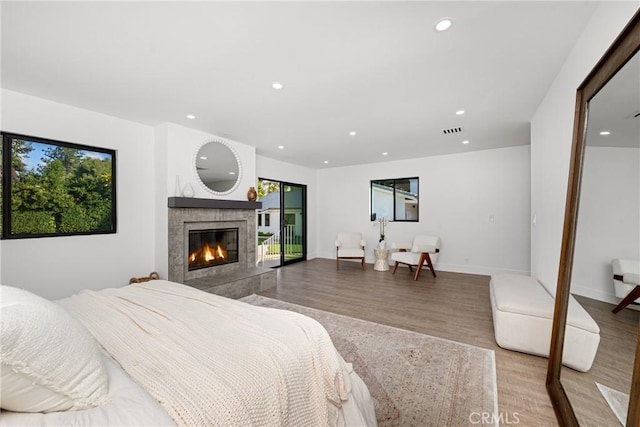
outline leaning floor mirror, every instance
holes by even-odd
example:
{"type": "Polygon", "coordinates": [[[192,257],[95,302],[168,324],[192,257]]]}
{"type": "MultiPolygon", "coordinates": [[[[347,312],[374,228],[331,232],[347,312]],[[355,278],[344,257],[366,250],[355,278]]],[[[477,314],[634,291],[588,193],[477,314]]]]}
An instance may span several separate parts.
{"type": "Polygon", "coordinates": [[[637,13],[577,90],[576,109],[561,253],[547,382],[547,388],[561,426],[596,425],[613,425],[640,426],[640,305],[624,307],[614,313],[617,302],[583,297],[579,295],[612,295],[614,289],[615,259],[626,259],[636,262],[640,261],[640,12],[637,13]],[[600,344],[591,370],[585,374],[562,366],[562,355],[573,343],[565,339],[565,330],[574,298],[594,318],[600,329],[600,344]]]}

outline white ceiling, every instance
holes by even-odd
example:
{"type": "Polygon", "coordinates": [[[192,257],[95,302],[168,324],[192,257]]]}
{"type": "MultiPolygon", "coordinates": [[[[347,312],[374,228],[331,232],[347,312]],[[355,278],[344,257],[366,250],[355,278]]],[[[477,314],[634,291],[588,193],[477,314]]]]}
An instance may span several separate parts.
{"type": "Polygon", "coordinates": [[[587,121],[587,127],[586,144],[592,146],[640,148],[640,53],[636,53],[632,59],[623,66],[589,102],[587,121]],[[600,135],[604,131],[611,132],[607,135],[600,135]]]}
{"type": "Polygon", "coordinates": [[[255,146],[258,154],[313,168],[322,168],[529,144],[529,122],[597,4],[589,1],[547,2],[456,2],[57,2],[2,2],[2,87],[151,125],[170,121],[255,146]],[[455,21],[449,32],[435,32],[434,22],[447,15],[455,21]],[[462,126],[463,132],[445,135],[442,130],[462,126]],[[270,87],[273,81],[283,82],[284,88],[278,92],[270,87]],[[462,108],[467,112],[461,117],[454,113],[462,108]],[[187,113],[197,116],[195,120],[186,119],[187,113]]]}

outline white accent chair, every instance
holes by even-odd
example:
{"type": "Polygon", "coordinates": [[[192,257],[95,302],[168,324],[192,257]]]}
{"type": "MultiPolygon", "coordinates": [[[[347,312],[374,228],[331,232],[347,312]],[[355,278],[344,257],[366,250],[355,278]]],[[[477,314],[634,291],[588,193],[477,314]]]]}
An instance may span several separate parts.
{"type": "Polygon", "coordinates": [[[393,273],[394,275],[400,263],[405,264],[409,267],[410,271],[413,271],[412,267],[417,267],[414,276],[414,280],[418,280],[423,264],[427,264],[433,276],[436,277],[436,273],[434,269],[440,249],[440,245],[441,241],[440,237],[421,235],[415,237],[412,244],[393,243],[391,248],[400,250],[392,253],[391,258],[395,263],[393,273]]]}
{"type": "Polygon", "coordinates": [[[614,289],[616,298],[622,298],[622,301],[611,311],[616,314],[628,305],[632,303],[640,303],[640,261],[625,259],[614,259],[612,262],[614,289]]]}
{"type": "Polygon", "coordinates": [[[366,243],[362,238],[362,234],[357,232],[339,232],[335,242],[336,250],[336,270],[339,270],[339,259],[360,259],[361,261],[362,270],[366,270],[365,259],[365,249],[366,243]]]}

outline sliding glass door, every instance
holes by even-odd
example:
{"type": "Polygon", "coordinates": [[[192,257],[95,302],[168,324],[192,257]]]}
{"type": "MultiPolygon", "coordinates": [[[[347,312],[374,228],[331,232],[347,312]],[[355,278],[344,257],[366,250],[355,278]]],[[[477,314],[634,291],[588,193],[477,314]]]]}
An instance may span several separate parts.
{"type": "Polygon", "coordinates": [[[284,265],[306,259],[306,217],[305,213],[306,197],[306,186],[290,183],[281,183],[281,210],[282,214],[281,219],[281,231],[284,241],[281,247],[281,264],[284,265]]]}
{"type": "Polygon", "coordinates": [[[264,179],[260,178],[258,184],[258,200],[262,202],[262,207],[258,214],[258,257],[259,265],[267,267],[277,267],[306,259],[306,185],[264,179]]]}

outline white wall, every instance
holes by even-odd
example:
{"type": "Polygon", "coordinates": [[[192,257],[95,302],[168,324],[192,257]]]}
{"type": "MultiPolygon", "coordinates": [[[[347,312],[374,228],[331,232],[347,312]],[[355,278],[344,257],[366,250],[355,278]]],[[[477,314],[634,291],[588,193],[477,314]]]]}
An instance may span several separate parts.
{"type": "Polygon", "coordinates": [[[106,235],[55,237],[31,239],[3,240],[0,262],[2,275],[1,284],[25,288],[44,297],[53,299],[67,296],[81,289],[96,289],[125,285],[130,277],[146,275],[154,269],[154,219],[153,128],[146,126],[82,109],[61,104],[3,89],[1,109],[3,131],[29,135],[113,149],[117,149],[117,233],[106,235]]]}
{"type": "Polygon", "coordinates": [[[247,192],[251,186],[256,186],[256,156],[254,147],[231,140],[179,125],[170,123],[166,123],[156,127],[154,131],[157,150],[154,160],[154,177],[161,187],[156,191],[155,200],[156,219],[155,230],[157,243],[154,255],[156,268],[161,277],[168,278],[168,216],[167,197],[181,196],[176,190],[176,181],[182,190],[187,184],[193,188],[195,198],[235,200],[247,201],[247,192]],[[239,184],[234,191],[225,195],[216,195],[206,190],[197,179],[195,169],[195,162],[196,154],[202,143],[211,139],[225,140],[236,152],[240,160],[242,171],[239,184]]]}
{"type": "Polygon", "coordinates": [[[366,262],[373,262],[373,247],[377,245],[379,232],[377,224],[370,221],[370,180],[419,176],[419,222],[404,223],[392,222],[386,227],[386,240],[390,242],[411,241],[415,234],[435,234],[442,238],[442,247],[437,266],[440,270],[486,274],[500,272],[529,273],[530,245],[529,237],[530,163],[529,146],[514,147],[400,161],[327,169],[318,172],[318,257],[335,258],[334,240],[339,231],[360,231],[367,242],[366,262]]]}
{"type": "Polygon", "coordinates": [[[155,271],[158,272],[160,278],[168,278],[168,207],[167,196],[173,187],[168,185],[168,177],[167,173],[168,163],[168,153],[169,123],[164,123],[154,128],[155,149],[154,152],[154,181],[156,184],[154,195],[155,216],[154,220],[155,240],[155,249],[154,253],[155,271]]]}
{"type": "Polygon", "coordinates": [[[585,152],[572,277],[571,292],[599,300],[617,304],[619,300],[614,293],[611,262],[614,258],[640,259],[640,179],[640,150],[636,148],[587,147],[585,152]]]}
{"type": "Polygon", "coordinates": [[[595,11],[590,21],[568,57],[532,119],[531,126],[531,214],[536,223],[531,229],[531,275],[536,277],[549,289],[556,289],[562,235],[566,194],[572,137],[576,89],[633,15],[638,6],[638,2],[602,2],[595,11]]]}
{"type": "Polygon", "coordinates": [[[175,193],[176,176],[179,178],[180,186],[191,185],[195,193],[194,197],[199,198],[234,200],[247,200],[247,192],[250,186],[256,186],[257,179],[255,173],[256,168],[255,147],[224,138],[218,137],[201,131],[174,124],[168,124],[163,128],[167,130],[166,141],[167,145],[166,158],[166,178],[167,192],[166,197],[181,196],[175,193]],[[198,181],[194,167],[196,154],[202,143],[211,139],[225,140],[236,152],[241,161],[242,174],[240,182],[234,191],[225,195],[215,195],[205,189],[198,181]]]}
{"type": "Polygon", "coordinates": [[[318,196],[317,173],[315,170],[258,155],[256,159],[256,177],[273,180],[279,180],[297,184],[307,185],[307,259],[311,259],[317,256],[318,227],[319,223],[318,213],[325,213],[318,210],[318,196]]]}
{"type": "Polygon", "coordinates": [[[158,271],[161,277],[167,277],[168,229],[167,198],[174,196],[176,176],[182,186],[190,184],[194,191],[194,197],[236,200],[247,200],[247,189],[256,184],[255,147],[225,139],[236,151],[242,162],[242,176],[238,188],[228,195],[220,196],[209,193],[197,182],[192,164],[201,142],[218,137],[200,131],[169,123],[162,124],[154,128],[105,115],[2,89],[2,130],[53,139],[109,148],[117,149],[117,189],[118,233],[110,235],[58,237],[2,241],[0,256],[0,280],[3,284],[25,288],[48,298],[61,298],[84,288],[99,289],[127,284],[130,277],[146,275],[152,271],[158,271]],[[43,257],[34,265],[28,254],[41,253],[43,257]]]}

